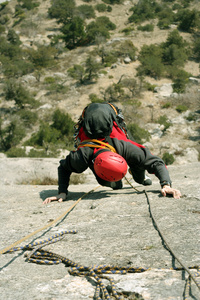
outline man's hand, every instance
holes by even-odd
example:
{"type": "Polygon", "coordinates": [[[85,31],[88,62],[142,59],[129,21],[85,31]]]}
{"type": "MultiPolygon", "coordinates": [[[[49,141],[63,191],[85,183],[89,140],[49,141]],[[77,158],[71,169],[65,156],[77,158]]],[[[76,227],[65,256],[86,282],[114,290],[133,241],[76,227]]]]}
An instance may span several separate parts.
{"type": "Polygon", "coordinates": [[[178,199],[181,197],[181,194],[179,190],[174,189],[167,185],[164,185],[161,190],[162,195],[165,196],[168,194],[172,194],[173,196],[173,198],[178,199]]]}
{"type": "Polygon", "coordinates": [[[47,204],[51,202],[52,201],[56,201],[61,202],[66,199],[67,196],[66,193],[62,193],[58,194],[58,195],[46,198],[43,202],[43,204],[47,204]]]}

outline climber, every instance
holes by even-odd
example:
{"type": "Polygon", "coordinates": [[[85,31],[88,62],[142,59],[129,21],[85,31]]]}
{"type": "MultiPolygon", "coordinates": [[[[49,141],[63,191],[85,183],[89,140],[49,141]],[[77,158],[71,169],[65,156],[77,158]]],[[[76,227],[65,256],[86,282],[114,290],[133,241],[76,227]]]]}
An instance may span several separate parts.
{"type": "Polygon", "coordinates": [[[76,150],[70,152],[66,158],[60,161],[58,169],[58,195],[46,198],[43,203],[46,204],[55,200],[62,201],[67,198],[70,177],[73,172],[78,173],[82,173],[89,167],[92,171],[98,183],[103,186],[109,187],[115,190],[123,188],[122,179],[126,173],[128,168],[133,178],[136,182],[145,186],[153,184],[151,180],[145,173],[145,171],[156,176],[159,179],[161,187],[161,194],[165,196],[170,193],[175,199],[179,199],[181,195],[180,191],[172,188],[172,184],[167,167],[162,159],[154,155],[145,147],[130,139],[127,133],[123,117],[116,108],[113,104],[107,103],[101,104],[100,103],[91,104],[87,107],[79,120],[76,136],[76,150]],[[120,115],[120,123],[118,117],[119,113],[120,115]]]}

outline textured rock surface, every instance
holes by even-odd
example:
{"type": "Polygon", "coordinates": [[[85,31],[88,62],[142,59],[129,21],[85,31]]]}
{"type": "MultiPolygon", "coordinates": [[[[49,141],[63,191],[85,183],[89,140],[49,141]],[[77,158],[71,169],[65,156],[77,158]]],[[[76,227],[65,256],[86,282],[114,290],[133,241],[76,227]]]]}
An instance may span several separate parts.
{"type": "MultiPolygon", "coordinates": [[[[114,279],[118,291],[124,293],[124,299],[176,300],[183,299],[187,276],[187,272],[170,270],[171,266],[179,266],[165,246],[152,221],[150,210],[145,193],[138,193],[124,181],[124,189],[116,191],[106,188],[100,187],[80,201],[74,209],[54,227],[43,230],[22,243],[22,245],[38,240],[43,240],[63,230],[78,230],[76,235],[66,235],[63,240],[44,248],[62,255],[77,263],[87,266],[106,264],[122,266],[152,268],[144,273],[131,273],[124,275],[108,275],[114,279]]],[[[57,186],[40,186],[15,184],[34,175],[56,177],[58,160],[53,159],[0,159],[1,171],[1,212],[0,216],[1,228],[0,236],[1,240],[1,250],[54,220],[69,209],[80,196],[98,186],[90,172],[86,172],[86,184],[70,186],[68,200],[62,203],[54,202],[46,206],[42,205],[42,200],[48,196],[56,194],[57,186]]],[[[199,223],[200,213],[200,177],[199,172],[200,162],[185,165],[168,167],[170,172],[174,187],[179,188],[183,195],[178,201],[170,197],[164,198],[160,196],[160,188],[157,180],[152,174],[153,186],[144,188],[149,196],[151,206],[151,211],[171,248],[186,266],[200,265],[200,227],[199,223]]],[[[69,300],[94,299],[95,281],[87,277],[77,277],[69,274],[69,268],[62,264],[49,266],[27,263],[22,250],[9,254],[1,255],[0,264],[1,269],[0,276],[1,285],[0,290],[1,299],[50,299],[69,300]]],[[[189,299],[200,299],[200,294],[193,281],[189,299]]],[[[143,192],[144,187],[138,185],[131,181],[134,186],[143,192]]],[[[110,285],[109,281],[103,280],[106,286],[110,285]]]]}

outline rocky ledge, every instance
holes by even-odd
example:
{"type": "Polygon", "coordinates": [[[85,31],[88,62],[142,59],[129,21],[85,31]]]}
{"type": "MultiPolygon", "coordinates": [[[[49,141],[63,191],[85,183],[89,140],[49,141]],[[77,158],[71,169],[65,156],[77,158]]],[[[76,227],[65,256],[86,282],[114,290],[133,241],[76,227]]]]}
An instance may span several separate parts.
{"type": "MultiPolygon", "coordinates": [[[[156,178],[152,175],[153,185],[145,188],[149,199],[149,203],[142,187],[131,181],[132,185],[141,192],[136,191],[124,180],[124,189],[115,191],[107,188],[99,187],[90,172],[85,173],[86,181],[82,184],[70,186],[68,200],[61,203],[53,202],[45,206],[41,204],[44,198],[57,193],[57,186],[23,185],[24,179],[34,175],[41,176],[57,175],[57,164],[55,159],[1,159],[1,211],[0,215],[1,225],[1,250],[33,232],[38,231],[18,246],[45,239],[64,230],[77,230],[77,234],[66,234],[64,238],[56,243],[44,247],[44,249],[57,253],[78,264],[89,267],[96,265],[112,265],[131,268],[141,267],[149,270],[141,273],[128,273],[124,275],[117,274],[107,275],[113,279],[117,293],[127,299],[164,300],[182,300],[187,292],[187,287],[188,272],[170,269],[180,265],[166,246],[161,237],[152,219],[152,214],[169,245],[180,261],[188,267],[200,265],[200,227],[199,223],[200,207],[200,184],[199,162],[178,166],[170,166],[169,169],[174,186],[182,191],[182,199],[176,200],[170,197],[161,197],[159,184],[156,178]],[[71,208],[82,195],[96,187],[98,188],[84,197],[75,207],[57,222],[52,223],[71,208]],[[52,225],[40,231],[46,225],[52,225]]],[[[32,263],[28,263],[23,250],[1,255],[0,265],[1,269],[0,276],[1,284],[0,289],[1,299],[13,300],[20,299],[45,299],[68,300],[95,299],[96,280],[89,276],[74,276],[69,273],[70,268],[62,263],[55,265],[44,265],[32,263]]],[[[200,299],[200,292],[192,279],[188,299],[200,299]]],[[[105,278],[101,280],[110,292],[110,281],[105,278]]],[[[191,268],[191,273],[195,276],[197,272],[191,268]]],[[[200,278],[195,277],[199,284],[200,278]]],[[[115,299],[111,294],[109,299],[115,299]]]]}

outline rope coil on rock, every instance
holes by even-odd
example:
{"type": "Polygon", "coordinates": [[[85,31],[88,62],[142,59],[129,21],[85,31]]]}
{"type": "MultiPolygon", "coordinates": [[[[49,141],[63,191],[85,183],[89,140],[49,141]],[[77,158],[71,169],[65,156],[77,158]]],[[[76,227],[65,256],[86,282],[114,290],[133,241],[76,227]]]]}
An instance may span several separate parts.
{"type": "MultiPolygon", "coordinates": [[[[110,282],[111,288],[111,292],[115,299],[119,300],[124,299],[119,294],[116,289],[113,279],[104,274],[116,274],[139,273],[147,271],[152,268],[130,267],[125,267],[105,265],[97,265],[89,267],[83,266],[74,262],[67,258],[58,254],[48,251],[43,250],[42,248],[47,245],[54,243],[61,240],[65,234],[71,233],[76,234],[76,230],[72,231],[63,231],[45,240],[37,242],[30,243],[24,246],[20,247],[14,247],[10,246],[1,251],[0,253],[10,253],[21,250],[25,251],[27,250],[31,250],[31,253],[29,255],[25,254],[27,261],[40,264],[46,264],[51,265],[55,264],[64,263],[68,267],[70,267],[69,272],[71,275],[78,276],[88,276],[94,278],[97,284],[94,296],[96,300],[103,300],[101,299],[111,300],[110,296],[106,287],[102,280],[102,279],[106,279],[110,282]]],[[[170,268],[170,270],[185,270],[188,272],[189,276],[186,282],[184,294],[184,300],[189,299],[189,294],[191,286],[191,278],[200,290],[200,287],[194,276],[189,269],[197,269],[197,275],[200,275],[200,270],[199,266],[190,267],[186,267],[177,257],[171,249],[165,239],[156,222],[151,210],[150,200],[145,190],[141,192],[144,192],[145,193],[149,207],[151,217],[154,222],[159,233],[161,237],[165,243],[168,249],[176,260],[180,263],[181,267],[170,268]]],[[[80,198],[76,202],[69,210],[48,225],[49,227],[54,223],[62,218],[67,213],[72,210],[77,203],[86,195],[90,193],[90,192],[85,194],[80,198]]],[[[32,235],[38,232],[47,227],[47,225],[42,228],[42,229],[35,231],[32,235]]],[[[12,245],[14,245],[20,242],[31,235],[28,236],[17,242],[12,245]]],[[[139,191],[135,188],[131,185],[138,193],[139,191]]]]}
{"type": "MultiPolygon", "coordinates": [[[[76,276],[85,276],[92,277],[96,282],[95,299],[100,300],[104,299],[109,300],[111,299],[107,289],[105,285],[101,279],[105,279],[109,281],[111,286],[111,292],[115,299],[120,300],[124,299],[119,294],[116,289],[115,284],[113,279],[104,274],[119,274],[123,275],[129,273],[141,273],[152,269],[150,268],[134,267],[107,265],[96,265],[89,267],[78,264],[67,258],[61,255],[40,248],[50,244],[57,242],[63,238],[65,234],[75,234],[78,232],[75,230],[70,231],[62,231],[45,240],[28,244],[24,246],[20,247],[14,247],[8,250],[6,253],[11,253],[15,251],[24,250],[31,250],[31,254],[25,254],[26,260],[29,262],[40,264],[51,265],[63,263],[68,267],[70,267],[68,271],[71,275],[76,276]],[[101,294],[103,298],[101,298],[101,294]]],[[[189,276],[185,287],[184,296],[184,300],[188,299],[191,286],[191,277],[189,276]]],[[[170,268],[170,270],[184,270],[184,267],[176,267],[174,268],[170,268]]],[[[200,272],[199,266],[188,267],[191,269],[197,269],[199,275],[200,272]]]]}
{"type": "Polygon", "coordinates": [[[108,291],[102,279],[106,279],[110,282],[112,295],[118,300],[124,299],[119,295],[116,289],[113,279],[103,274],[115,274],[140,273],[149,270],[149,268],[143,268],[139,267],[135,268],[131,267],[125,267],[109,265],[96,265],[89,267],[78,264],[67,258],[61,255],[46,250],[40,249],[49,244],[55,243],[63,238],[65,234],[71,233],[73,234],[77,233],[75,229],[72,231],[63,231],[59,233],[54,235],[48,239],[37,242],[31,243],[21,247],[13,247],[4,253],[11,253],[15,251],[24,250],[31,250],[31,254],[25,254],[26,260],[33,263],[51,265],[55,264],[64,263],[69,269],[69,273],[74,276],[86,276],[91,277],[95,279],[97,285],[95,293],[95,300],[102,300],[101,295],[107,300],[111,299],[109,295],[108,291]]]}

